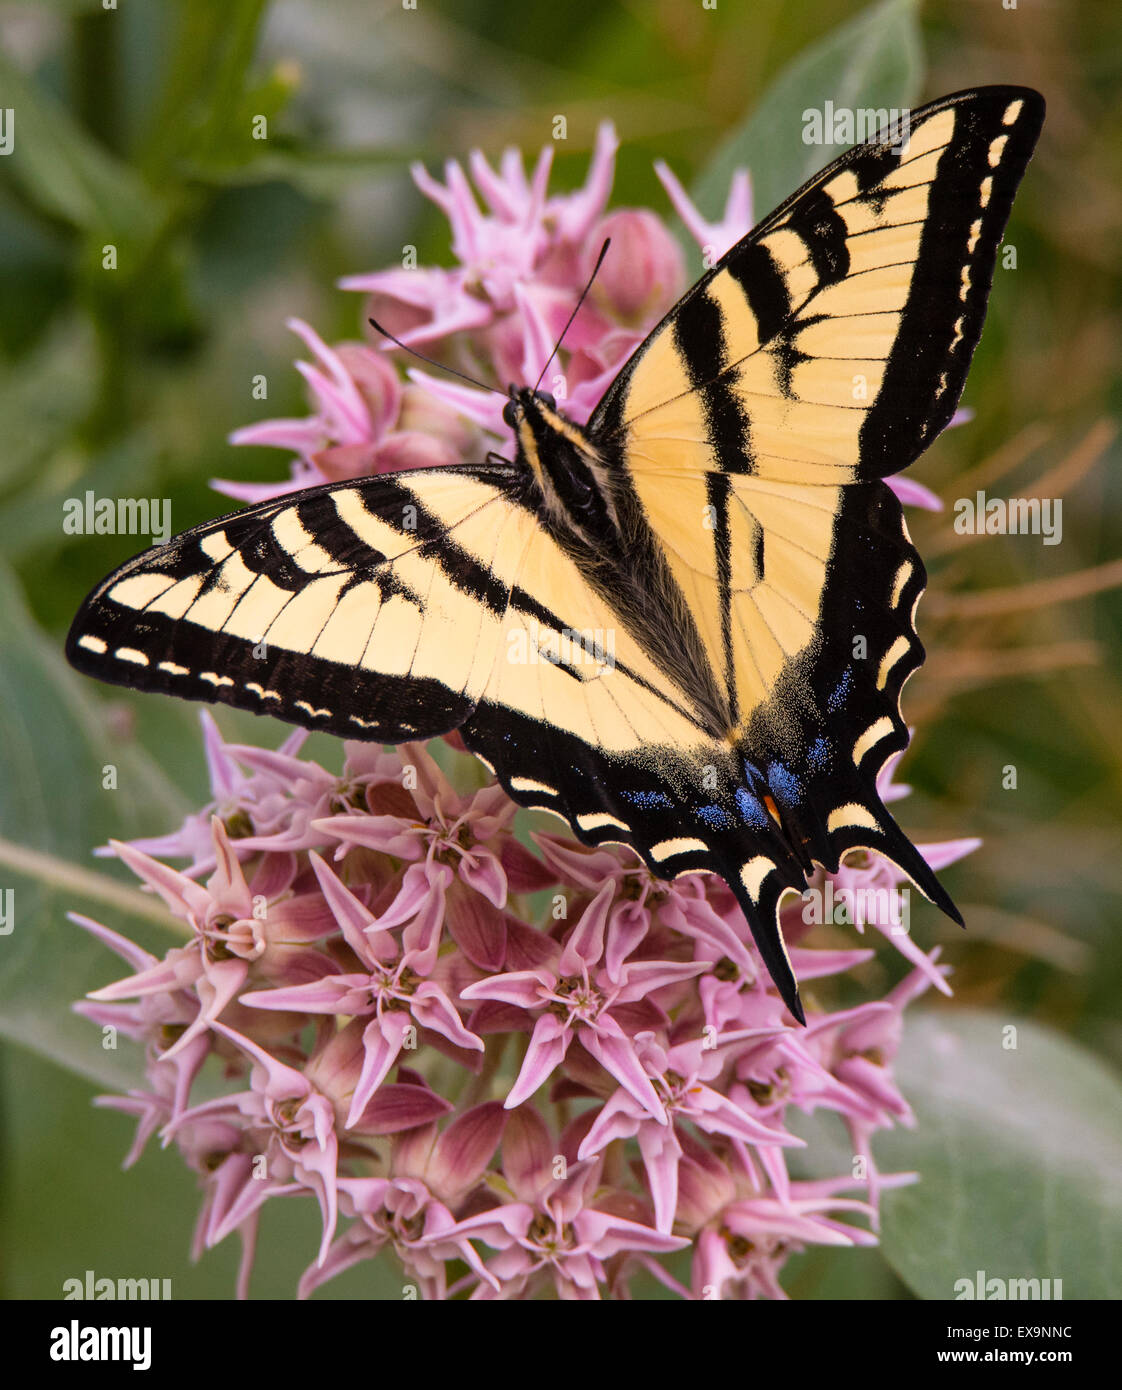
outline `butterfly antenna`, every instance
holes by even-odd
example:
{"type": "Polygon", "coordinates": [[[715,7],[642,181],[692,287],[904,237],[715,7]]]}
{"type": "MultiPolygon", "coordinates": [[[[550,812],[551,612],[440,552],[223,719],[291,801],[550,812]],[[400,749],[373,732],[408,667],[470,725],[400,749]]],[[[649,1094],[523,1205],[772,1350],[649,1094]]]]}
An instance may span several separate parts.
{"type": "Polygon", "coordinates": [[[497,388],[481,382],[459,371],[422,354],[392,334],[371,317],[367,320],[373,328],[395,344],[421,361],[433,367],[457,377],[480,389],[502,395],[506,394],[497,388]]]}
{"type": "Polygon", "coordinates": [[[536,393],[545,375],[560,348],[566,335],[590,290],[604,260],[610,245],[610,238],[606,238],[604,242],[595,265],[587,283],[576,304],[540,374],[534,389],[536,393]]]}

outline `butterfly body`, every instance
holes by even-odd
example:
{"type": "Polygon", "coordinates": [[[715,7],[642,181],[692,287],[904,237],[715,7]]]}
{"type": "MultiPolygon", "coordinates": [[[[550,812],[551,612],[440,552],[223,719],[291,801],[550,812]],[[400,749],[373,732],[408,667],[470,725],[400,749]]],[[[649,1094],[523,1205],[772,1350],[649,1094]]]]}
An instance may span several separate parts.
{"type": "Polygon", "coordinates": [[[661,877],[714,871],[732,888],[772,978],[797,1018],[803,1014],[778,925],[779,900],[818,864],[832,872],[856,848],[882,853],[955,920],[962,920],[928,866],[885,809],[875,783],[886,761],[908,744],[899,692],[924,657],[913,620],[926,575],[886,476],[911,464],[952,417],[978,339],[1005,219],[1043,120],[1043,99],[1027,88],[995,87],[957,94],[913,112],[908,147],[877,139],[840,156],[737,244],[677,303],[627,362],[586,425],[571,421],[544,392],[513,388],[505,414],[515,442],[513,459],[385,475],[306,490],[203,525],[127,563],[90,595],[71,629],[66,652],[75,666],[105,680],[248,708],[343,736],[393,743],[457,730],[517,802],[561,815],[585,844],[626,843],[661,877]]]}

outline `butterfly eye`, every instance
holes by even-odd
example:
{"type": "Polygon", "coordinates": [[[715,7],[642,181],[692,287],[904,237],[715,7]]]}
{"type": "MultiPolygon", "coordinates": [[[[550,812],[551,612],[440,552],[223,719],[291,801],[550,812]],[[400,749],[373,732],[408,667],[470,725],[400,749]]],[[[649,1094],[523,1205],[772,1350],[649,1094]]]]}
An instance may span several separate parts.
{"type": "Polygon", "coordinates": [[[557,403],[555,398],[552,394],[545,392],[538,392],[538,399],[548,408],[555,411],[557,408],[557,403]]]}
{"type": "Polygon", "coordinates": [[[507,426],[513,430],[517,430],[516,406],[514,400],[508,400],[503,409],[502,413],[502,417],[507,426]]]}

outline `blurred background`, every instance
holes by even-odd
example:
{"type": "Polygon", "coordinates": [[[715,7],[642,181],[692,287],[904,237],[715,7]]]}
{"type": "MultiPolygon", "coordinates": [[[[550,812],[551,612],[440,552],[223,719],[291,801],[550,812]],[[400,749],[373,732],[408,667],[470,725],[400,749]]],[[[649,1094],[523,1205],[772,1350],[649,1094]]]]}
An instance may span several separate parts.
{"type": "MultiPolygon", "coordinates": [[[[119,866],[90,858],[106,839],[167,831],[208,798],[195,709],[83,682],[61,660],[61,639],[86,590],[139,547],[135,537],[64,535],[62,503],[77,495],[171,498],[174,532],[229,509],[207,480],[284,477],[284,455],[227,445],[229,431],[262,418],[306,413],[287,316],[302,316],[329,342],[362,336],[362,297],[336,289],[338,277],[395,265],[409,242],[423,264],[451,264],[446,221],[413,187],[407,166],[516,145],[532,158],[565,114],[551,188],[580,184],[599,121],[614,120],[621,139],[613,203],[671,213],[651,162],[664,157],[712,218],[719,215],[731,163],[747,161],[762,216],[830,155],[802,145],[800,111],[823,102],[899,107],[987,81],[1028,83],[1046,94],[1049,118],[1005,237],[1016,265],[998,269],[986,330],[963,398],[974,419],[944,435],[912,472],[944,500],[942,513],[911,511],[912,532],[932,576],[919,621],[929,660],[904,697],[917,736],[899,774],[915,793],[894,809],[913,840],[981,836],[984,846],[944,875],[969,927],[964,934],[925,905],[913,914],[913,936],[954,965],[954,1000],[924,1001],[960,1041],[952,1083],[934,1075],[931,1022],[921,1020],[900,1064],[921,1121],[916,1135],[891,1135],[881,1162],[922,1171],[925,1183],[887,1203],[884,1249],[800,1256],[784,1282],[795,1297],[907,1297],[935,1292],[976,1253],[958,1245],[938,1272],[923,1249],[951,1223],[968,1230],[995,1201],[980,1257],[1017,1275],[1042,1249],[1089,1298],[1120,1292],[1107,1237],[1120,1212],[1104,1176],[1117,1161],[1122,957],[1117,929],[1120,864],[1122,473],[1119,469],[1122,9],[1067,0],[937,0],[860,5],[852,0],[598,0],[594,3],[402,0],[154,0],[104,9],[100,0],[0,4],[0,107],[15,110],[15,144],[0,166],[0,887],[14,889],[14,930],[0,937],[3,1285],[7,1297],[59,1297],[62,1280],[85,1272],[173,1278],[176,1297],[229,1297],[236,1252],[222,1247],[193,1267],[186,1258],[197,1198],[178,1158],[152,1149],[131,1174],[119,1172],[132,1125],[89,1106],[96,1091],[135,1084],[135,1057],[106,1051],[68,1002],[121,972],[64,917],[81,909],[161,951],[170,943],[155,921],[130,920],[119,866]],[[953,502],[981,490],[991,496],[1063,498],[1063,537],[956,535],[953,502]],[[1010,1075],[968,1059],[990,1023],[1019,1025],[1030,1064],[1010,1075]],[[982,1144],[972,1169],[950,1155],[954,1135],[982,1144]],[[1033,1188],[1066,1192],[1057,1215],[1033,1188]],[[268,380],[267,402],[250,394],[258,373],[268,380]]],[[[310,1204],[272,1204],[253,1294],[288,1298],[316,1242],[310,1204]]],[[[401,1281],[365,1266],[332,1284],[323,1296],[398,1296],[401,1281]]],[[[887,947],[858,977],[861,999],[881,995],[901,971],[887,947]]],[[[281,726],[221,711],[224,732],[275,746],[281,726]]],[[[337,767],[338,750],[317,738],[308,752],[337,767]]]]}

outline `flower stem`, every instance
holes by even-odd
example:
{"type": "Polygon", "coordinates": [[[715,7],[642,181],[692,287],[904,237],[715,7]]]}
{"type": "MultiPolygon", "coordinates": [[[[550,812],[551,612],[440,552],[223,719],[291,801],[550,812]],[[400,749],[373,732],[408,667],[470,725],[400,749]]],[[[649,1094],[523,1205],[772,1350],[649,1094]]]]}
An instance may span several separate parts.
{"type": "Polygon", "coordinates": [[[0,838],[0,865],[59,890],[114,907],[132,917],[154,922],[177,935],[191,935],[185,924],[178,922],[158,900],[94,872],[52,855],[0,838]]]}
{"type": "Polygon", "coordinates": [[[500,1066],[511,1035],[505,1034],[496,1039],[494,1045],[487,1048],[483,1065],[478,1075],[474,1076],[458,1099],[458,1105],[466,1109],[489,1097],[492,1082],[500,1066]]]}

